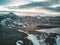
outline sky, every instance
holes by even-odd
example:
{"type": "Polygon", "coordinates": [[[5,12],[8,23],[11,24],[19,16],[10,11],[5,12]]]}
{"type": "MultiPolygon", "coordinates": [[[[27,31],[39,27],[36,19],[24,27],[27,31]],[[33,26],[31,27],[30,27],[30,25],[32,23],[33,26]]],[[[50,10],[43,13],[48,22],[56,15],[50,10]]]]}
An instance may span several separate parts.
{"type": "Polygon", "coordinates": [[[14,6],[15,5],[19,5],[31,2],[28,0],[0,0],[0,5],[5,6],[10,5],[14,6]]]}
{"type": "Polygon", "coordinates": [[[14,3],[14,5],[18,4],[19,5],[31,2],[45,2],[49,0],[0,0],[0,5],[13,5],[14,3]]]}
{"type": "Polygon", "coordinates": [[[44,15],[44,13],[49,14],[56,14],[56,15],[60,14],[60,0],[0,0],[0,11],[4,10],[2,11],[9,11],[7,10],[12,11],[19,11],[32,12],[40,12],[41,13],[42,12],[44,15]],[[36,8],[37,6],[38,8],[39,9],[36,8]],[[16,8],[17,6],[17,10],[16,8]],[[11,9],[10,10],[10,8],[11,8],[11,9]],[[24,9],[21,9],[22,8],[24,9]],[[25,10],[25,8],[26,8],[26,9],[25,10]],[[31,8],[31,9],[30,10],[30,8],[31,8]],[[38,11],[35,11],[36,10],[38,11]],[[40,10],[41,10],[41,11],[40,11],[40,10]]]}

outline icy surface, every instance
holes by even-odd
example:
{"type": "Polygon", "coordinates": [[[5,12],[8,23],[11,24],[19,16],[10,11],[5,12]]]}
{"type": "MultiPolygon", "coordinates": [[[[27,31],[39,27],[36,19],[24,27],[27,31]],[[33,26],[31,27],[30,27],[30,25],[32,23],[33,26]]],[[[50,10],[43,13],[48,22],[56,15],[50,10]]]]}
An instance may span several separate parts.
{"type": "Polygon", "coordinates": [[[58,36],[57,35],[56,41],[56,45],[60,45],[60,37],[58,36]]]}
{"type": "Polygon", "coordinates": [[[16,45],[22,45],[23,43],[23,41],[19,40],[16,42],[16,45]]]}
{"type": "Polygon", "coordinates": [[[32,41],[34,45],[40,45],[38,40],[37,39],[34,35],[29,35],[27,38],[32,41]]]}

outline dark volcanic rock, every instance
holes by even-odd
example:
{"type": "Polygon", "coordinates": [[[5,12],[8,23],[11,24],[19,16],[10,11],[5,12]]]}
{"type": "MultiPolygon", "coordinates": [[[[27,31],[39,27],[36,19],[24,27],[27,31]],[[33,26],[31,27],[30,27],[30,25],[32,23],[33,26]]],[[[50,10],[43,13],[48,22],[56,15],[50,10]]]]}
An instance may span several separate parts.
{"type": "Polygon", "coordinates": [[[17,20],[18,16],[17,16],[13,13],[12,12],[8,14],[0,14],[0,21],[7,18],[10,18],[14,20],[17,20]]]}
{"type": "Polygon", "coordinates": [[[21,40],[22,40],[27,36],[29,36],[27,34],[17,31],[19,30],[13,29],[1,29],[0,32],[0,45],[16,45],[16,41],[21,40]]]}

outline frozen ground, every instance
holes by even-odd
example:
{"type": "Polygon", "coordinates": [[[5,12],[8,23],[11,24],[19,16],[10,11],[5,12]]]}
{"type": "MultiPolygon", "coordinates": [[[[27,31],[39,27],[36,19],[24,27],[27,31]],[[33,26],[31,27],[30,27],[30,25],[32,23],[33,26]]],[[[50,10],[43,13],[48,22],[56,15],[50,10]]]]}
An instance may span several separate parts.
{"type": "MultiPolygon", "coordinates": [[[[28,35],[27,38],[28,40],[31,40],[33,44],[33,45],[46,45],[45,38],[46,36],[45,37],[43,35],[40,36],[39,34],[39,37],[40,39],[37,38],[37,36],[35,34],[28,34],[26,31],[25,33],[27,33],[28,35]]],[[[40,30],[35,30],[39,32],[44,32],[49,34],[49,33],[57,33],[60,34],[59,32],[60,32],[60,28],[51,28],[51,29],[40,29],[40,30]]],[[[59,36],[56,36],[55,41],[56,41],[56,44],[53,45],[60,45],[60,37],[59,36]]],[[[22,32],[24,32],[23,30],[22,32]]],[[[22,42],[20,41],[20,42],[22,42]]],[[[21,31],[21,30],[20,30],[21,31]]],[[[19,44],[18,45],[19,45],[19,44]]]]}

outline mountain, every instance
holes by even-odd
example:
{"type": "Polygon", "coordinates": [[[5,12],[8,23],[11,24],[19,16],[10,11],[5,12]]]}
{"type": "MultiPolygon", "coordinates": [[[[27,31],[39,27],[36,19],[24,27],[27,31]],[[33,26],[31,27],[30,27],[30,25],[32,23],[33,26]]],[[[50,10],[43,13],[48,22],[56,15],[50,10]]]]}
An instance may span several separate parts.
{"type": "MultiPolygon", "coordinates": [[[[29,45],[30,40],[28,40],[26,37],[29,35],[23,32],[20,31],[18,31],[18,29],[15,28],[13,29],[13,28],[5,28],[5,27],[11,27],[11,25],[14,25],[15,26],[13,23],[15,21],[19,19],[18,16],[15,15],[14,13],[11,12],[11,13],[8,14],[2,14],[0,15],[0,24],[2,24],[0,25],[0,45],[16,45],[16,43],[18,40],[21,40],[21,41],[27,42],[27,44],[25,43],[24,44],[29,45]],[[8,25],[8,26],[5,26],[5,25],[8,25]],[[2,21],[3,23],[1,23],[2,21]],[[4,28],[2,28],[3,26],[4,28]],[[24,41],[25,39],[26,41],[24,41]],[[17,18],[18,18],[18,19],[17,18]],[[2,26],[1,26],[2,25],[2,26]],[[5,27],[4,26],[5,26],[5,27]]],[[[30,44],[31,45],[31,44],[30,44]]]]}
{"type": "Polygon", "coordinates": [[[6,27],[9,27],[9,28],[15,27],[15,24],[14,23],[15,21],[17,22],[18,21],[18,16],[15,15],[14,13],[11,12],[9,14],[2,14],[0,15],[0,26],[6,28],[6,27]],[[17,21],[16,21],[17,20],[17,21]]]}
{"type": "Polygon", "coordinates": [[[15,18],[16,20],[18,16],[17,16],[13,13],[11,12],[7,14],[0,14],[0,21],[3,19],[10,18],[15,20],[15,18]]]}

